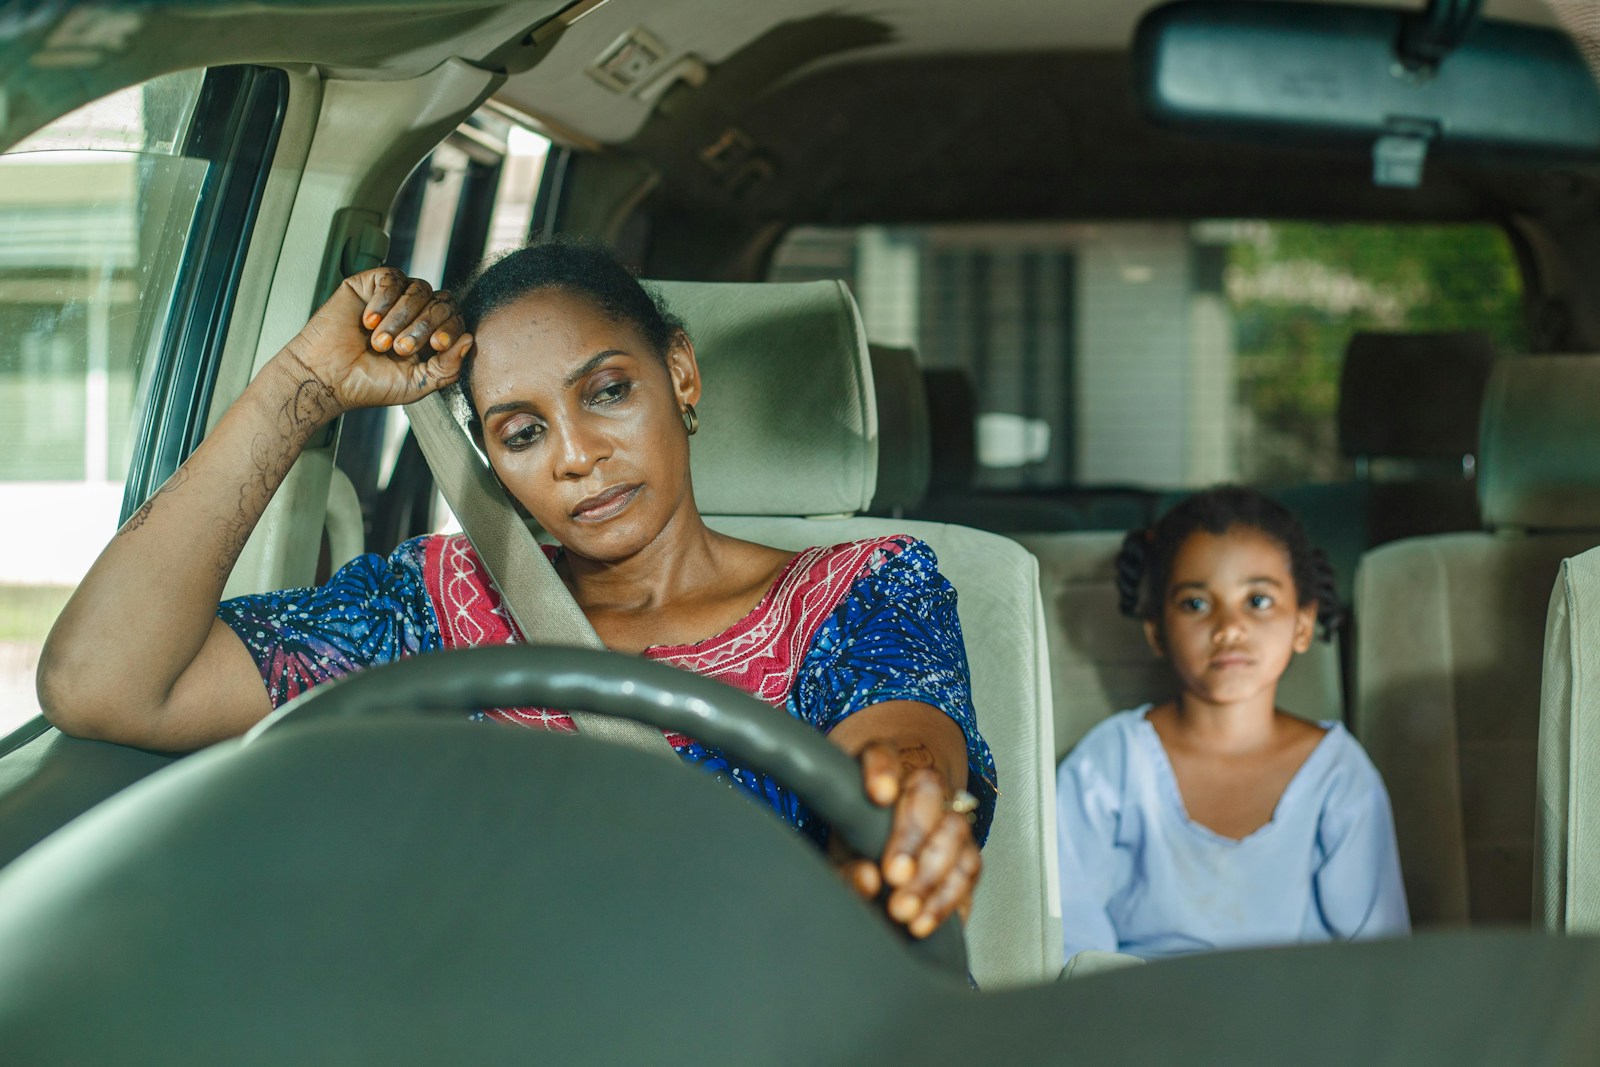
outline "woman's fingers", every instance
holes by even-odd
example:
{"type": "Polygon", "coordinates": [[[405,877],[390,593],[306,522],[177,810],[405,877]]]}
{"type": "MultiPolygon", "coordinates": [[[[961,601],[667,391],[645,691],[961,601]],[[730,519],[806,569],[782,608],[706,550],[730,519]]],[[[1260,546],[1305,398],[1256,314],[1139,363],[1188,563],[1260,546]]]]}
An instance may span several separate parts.
{"type": "Polygon", "coordinates": [[[842,863],[839,868],[841,874],[849,886],[864,899],[870,900],[875,899],[882,887],[881,876],[876,864],[868,860],[855,859],[842,863]]]}
{"type": "Polygon", "coordinates": [[[433,293],[428,304],[409,322],[400,327],[393,340],[393,351],[398,355],[409,356],[431,347],[435,351],[441,351],[448,347],[449,341],[442,345],[436,343],[440,334],[444,332],[441,328],[449,325],[450,340],[460,333],[459,323],[451,295],[446,292],[433,293]]]}
{"type": "Polygon", "coordinates": [[[864,789],[870,799],[880,806],[886,807],[894,804],[900,797],[902,768],[898,751],[891,745],[879,742],[868,745],[859,753],[858,760],[862,768],[864,789]]]}
{"type": "Polygon", "coordinates": [[[970,827],[963,816],[945,810],[938,826],[926,839],[922,848],[915,858],[916,870],[912,879],[900,887],[900,891],[912,893],[920,898],[926,898],[954,867],[964,848],[971,840],[970,827]]]}
{"type": "Polygon", "coordinates": [[[926,911],[927,901],[954,868],[964,847],[970,840],[970,829],[962,818],[945,810],[936,826],[926,837],[915,855],[913,877],[897,886],[888,903],[890,914],[901,922],[910,923],[926,911]]]}
{"type": "Polygon", "coordinates": [[[927,937],[954,913],[959,912],[964,919],[970,911],[972,896],[982,869],[981,854],[969,835],[955,862],[942,879],[925,898],[920,912],[908,925],[909,933],[918,938],[927,937]]]}
{"type": "Polygon", "coordinates": [[[461,366],[472,348],[472,333],[463,333],[445,350],[429,360],[420,360],[412,365],[410,371],[411,397],[401,403],[409,403],[455,382],[461,375],[461,366]]]}
{"type": "Polygon", "coordinates": [[[901,795],[896,807],[894,825],[882,859],[884,879],[888,885],[898,888],[908,885],[916,875],[918,863],[917,858],[929,836],[937,829],[946,812],[944,783],[936,772],[926,768],[910,771],[900,782],[901,795]]]}
{"type": "Polygon", "coordinates": [[[432,332],[429,342],[436,351],[443,351],[449,348],[464,331],[464,323],[459,314],[455,314],[452,306],[452,313],[432,332]]]}
{"type": "Polygon", "coordinates": [[[886,907],[890,918],[906,926],[914,937],[926,937],[951,914],[968,910],[982,860],[966,817],[947,809],[947,784],[938,772],[926,767],[907,770],[899,751],[889,744],[869,744],[859,755],[865,791],[876,804],[894,806],[893,828],[878,865],[852,860],[841,864],[842,875],[863,896],[873,896],[885,886],[892,888],[886,907]]]}
{"type": "Polygon", "coordinates": [[[410,280],[405,274],[396,268],[381,267],[355,276],[345,283],[353,286],[358,294],[365,298],[362,320],[363,327],[370,332],[377,330],[384,318],[405,291],[410,280]]]}
{"type": "Polygon", "coordinates": [[[427,282],[413,278],[408,283],[399,297],[384,315],[372,334],[371,345],[374,350],[381,352],[390,351],[395,341],[408,326],[415,321],[432,300],[433,290],[427,282]]]}
{"type": "Polygon", "coordinates": [[[422,363],[421,367],[425,380],[424,390],[430,392],[451,385],[460,377],[462,366],[472,346],[473,339],[470,334],[460,334],[447,349],[422,363]]]}

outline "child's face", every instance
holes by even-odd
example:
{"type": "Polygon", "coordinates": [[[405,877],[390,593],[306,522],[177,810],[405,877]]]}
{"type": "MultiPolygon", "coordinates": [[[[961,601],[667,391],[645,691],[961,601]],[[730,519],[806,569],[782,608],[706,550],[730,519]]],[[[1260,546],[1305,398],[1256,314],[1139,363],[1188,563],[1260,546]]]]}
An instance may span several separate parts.
{"type": "Polygon", "coordinates": [[[1295,653],[1308,650],[1315,633],[1316,603],[1299,605],[1287,551],[1276,541],[1251,527],[1236,527],[1219,536],[1201,530],[1187,537],[1172,561],[1160,624],[1146,622],[1146,635],[1156,652],[1170,659],[1186,691],[1211,704],[1229,704],[1248,700],[1274,689],[1295,653]]]}

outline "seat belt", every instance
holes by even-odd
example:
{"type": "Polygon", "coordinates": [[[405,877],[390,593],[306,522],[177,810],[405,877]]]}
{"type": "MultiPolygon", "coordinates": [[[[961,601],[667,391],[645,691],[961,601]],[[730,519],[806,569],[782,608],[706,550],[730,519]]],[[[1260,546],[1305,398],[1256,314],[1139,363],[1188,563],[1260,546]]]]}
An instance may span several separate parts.
{"type": "MultiPolygon", "coordinates": [[[[506,499],[503,491],[453,416],[446,398],[437,392],[410,404],[404,409],[441,493],[449,504],[525,640],[532,644],[601,649],[605,647],[538,543],[506,499]]],[[[661,731],[626,719],[566,709],[582,734],[678,760],[675,751],[661,731]]]]}

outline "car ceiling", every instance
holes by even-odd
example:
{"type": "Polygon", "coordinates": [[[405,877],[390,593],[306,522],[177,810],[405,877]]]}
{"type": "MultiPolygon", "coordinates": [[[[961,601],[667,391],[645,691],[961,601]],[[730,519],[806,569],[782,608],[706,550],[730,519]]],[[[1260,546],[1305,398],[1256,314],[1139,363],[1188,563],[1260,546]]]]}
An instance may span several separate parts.
{"type": "MultiPolygon", "coordinates": [[[[1438,153],[1418,190],[1375,189],[1365,146],[1334,148],[1202,139],[1156,128],[1139,113],[1127,44],[1150,3],[930,0],[896,6],[820,0],[606,0],[567,29],[531,68],[512,77],[496,96],[579,144],[644,162],[654,176],[653,213],[727,222],[742,231],[765,224],[1239,216],[1334,218],[1442,219],[1500,217],[1529,192],[1527,174],[1438,153]],[[628,91],[606,86],[590,70],[621,38],[641,30],[663,56],[628,91]]],[[[1544,0],[1488,0],[1486,15],[1542,25],[1557,25],[1544,0]]]]}
{"type": "MultiPolygon", "coordinates": [[[[636,136],[651,116],[651,101],[608,89],[585,72],[620,36],[641,27],[666,48],[663,70],[690,56],[712,69],[783,24],[822,19],[876,28],[872,36],[845,35],[791,69],[773,72],[783,77],[797,77],[840,62],[870,63],[915,57],[1026,52],[1116,51],[1125,49],[1141,16],[1157,4],[1144,0],[927,0],[886,4],[878,0],[603,0],[570,27],[539,65],[511,79],[499,95],[507,102],[594,142],[616,144],[636,136]]],[[[1486,16],[1544,25],[1557,24],[1544,0],[1486,0],[1486,16]]]]}

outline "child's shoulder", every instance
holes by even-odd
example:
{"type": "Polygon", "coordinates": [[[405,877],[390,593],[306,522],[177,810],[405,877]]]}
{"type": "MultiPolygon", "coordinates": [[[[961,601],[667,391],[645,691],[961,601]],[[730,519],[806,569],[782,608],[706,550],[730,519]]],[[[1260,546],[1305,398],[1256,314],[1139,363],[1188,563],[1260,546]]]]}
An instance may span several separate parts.
{"type": "Polygon", "coordinates": [[[1095,725],[1075,745],[1064,762],[1100,763],[1113,759],[1120,760],[1130,745],[1135,734],[1145,727],[1145,716],[1152,705],[1144,705],[1136,708],[1115,713],[1095,725]]]}
{"type": "Polygon", "coordinates": [[[1387,803],[1387,792],[1381,775],[1361,744],[1343,725],[1335,721],[1320,723],[1327,730],[1316,755],[1321,756],[1322,769],[1320,775],[1325,802],[1345,804],[1365,798],[1383,797],[1387,803]]]}

